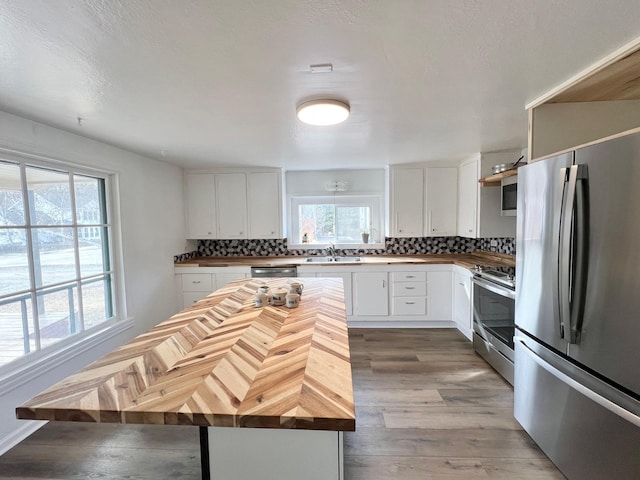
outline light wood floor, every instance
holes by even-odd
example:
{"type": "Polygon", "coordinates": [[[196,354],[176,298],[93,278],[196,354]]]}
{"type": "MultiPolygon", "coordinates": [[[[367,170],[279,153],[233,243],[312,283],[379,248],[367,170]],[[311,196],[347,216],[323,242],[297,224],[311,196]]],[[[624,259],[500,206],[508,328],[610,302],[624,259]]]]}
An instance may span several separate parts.
{"type": "MultiPolygon", "coordinates": [[[[345,480],[516,479],[564,479],[512,417],[513,390],[472,350],[470,343],[458,332],[450,329],[356,329],[350,331],[352,361],[357,413],[357,431],[345,434],[345,480]]],[[[0,480],[82,480],[93,478],[116,480],[200,479],[198,429],[191,427],[144,426],[51,422],[0,458],[0,480]]]]}

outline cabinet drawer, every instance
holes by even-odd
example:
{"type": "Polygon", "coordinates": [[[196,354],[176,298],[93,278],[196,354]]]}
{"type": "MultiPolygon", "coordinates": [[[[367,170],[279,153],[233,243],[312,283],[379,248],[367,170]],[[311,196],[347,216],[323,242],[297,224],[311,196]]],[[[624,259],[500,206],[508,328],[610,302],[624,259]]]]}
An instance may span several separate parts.
{"type": "Polygon", "coordinates": [[[400,297],[398,298],[393,298],[392,310],[394,315],[426,315],[426,297],[400,297]]]}
{"type": "Polygon", "coordinates": [[[206,297],[209,294],[206,292],[183,292],[183,308],[189,307],[198,301],[206,297]]]}
{"type": "Polygon", "coordinates": [[[415,282],[426,281],[426,272],[391,272],[391,282],[415,282]]]}
{"type": "Polygon", "coordinates": [[[405,296],[426,296],[426,282],[394,282],[392,285],[392,294],[394,297],[405,296]]]}
{"type": "Polygon", "coordinates": [[[182,274],[182,290],[185,292],[205,292],[209,293],[214,290],[212,282],[212,274],[182,274]]]}

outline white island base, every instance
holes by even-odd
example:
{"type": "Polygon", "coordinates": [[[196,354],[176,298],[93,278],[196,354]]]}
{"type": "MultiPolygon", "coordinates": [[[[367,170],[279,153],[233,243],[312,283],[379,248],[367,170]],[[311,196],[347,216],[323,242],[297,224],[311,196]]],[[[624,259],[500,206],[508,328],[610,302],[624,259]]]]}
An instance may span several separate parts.
{"type": "Polygon", "coordinates": [[[208,429],[210,480],[245,480],[249,479],[274,480],[304,479],[309,480],[344,480],[343,453],[343,431],[255,428],[241,428],[209,427],[208,429]]]}

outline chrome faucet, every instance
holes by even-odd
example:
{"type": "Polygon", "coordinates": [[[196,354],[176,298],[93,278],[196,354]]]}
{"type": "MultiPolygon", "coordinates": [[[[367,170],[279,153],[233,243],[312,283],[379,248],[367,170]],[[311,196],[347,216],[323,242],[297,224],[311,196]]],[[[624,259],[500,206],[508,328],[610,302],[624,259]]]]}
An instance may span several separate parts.
{"type": "Polygon", "coordinates": [[[336,256],[337,256],[335,247],[334,243],[330,243],[325,249],[328,255],[335,261],[336,256]]]}

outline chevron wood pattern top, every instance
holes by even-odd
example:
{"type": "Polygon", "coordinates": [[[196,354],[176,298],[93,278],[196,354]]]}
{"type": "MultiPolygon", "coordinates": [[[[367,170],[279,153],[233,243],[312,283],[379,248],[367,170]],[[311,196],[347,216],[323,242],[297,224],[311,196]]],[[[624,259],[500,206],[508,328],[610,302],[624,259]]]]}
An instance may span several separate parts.
{"type": "Polygon", "coordinates": [[[253,297],[258,287],[266,284],[272,287],[284,286],[299,279],[262,279],[252,278],[233,282],[177,314],[75,374],[53,386],[16,409],[18,419],[211,426],[285,428],[354,431],[355,413],[348,336],[341,279],[303,278],[304,290],[299,308],[272,307],[254,307],[253,297]]]}

